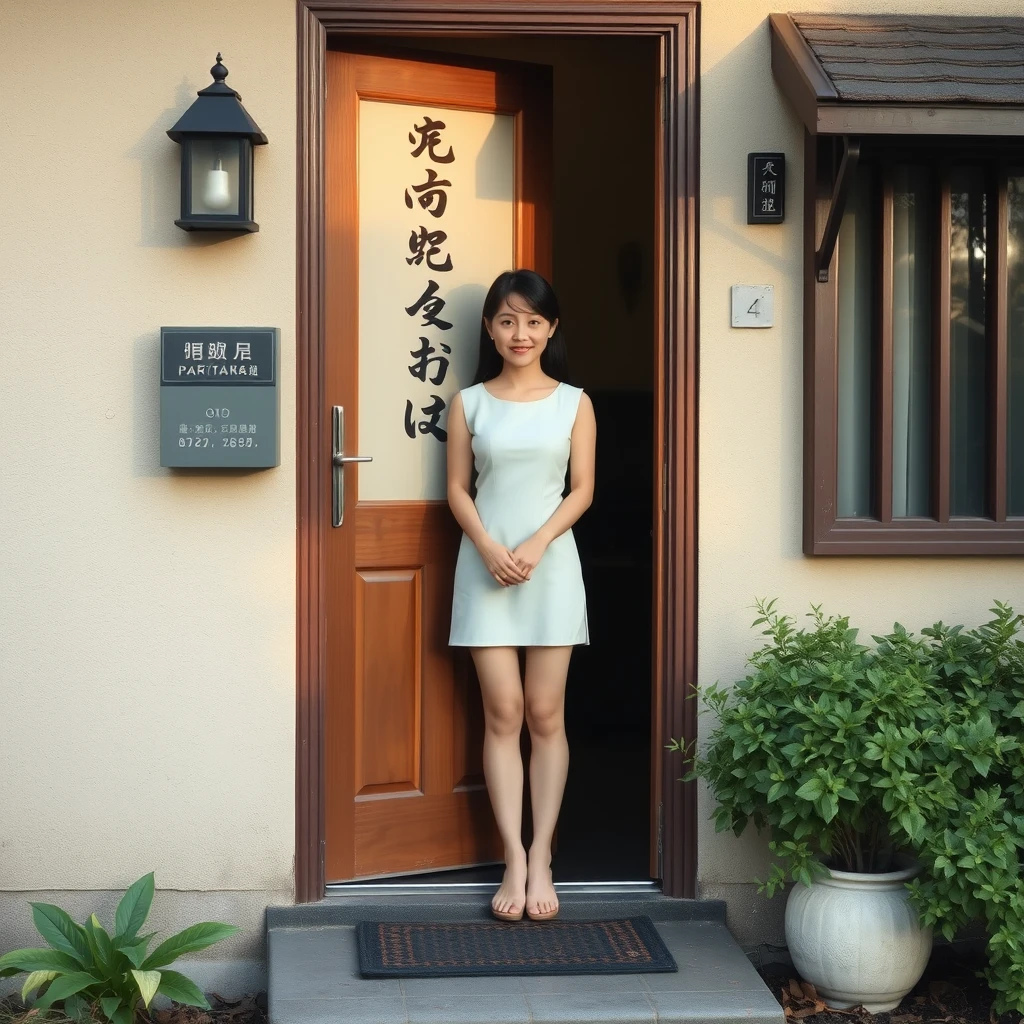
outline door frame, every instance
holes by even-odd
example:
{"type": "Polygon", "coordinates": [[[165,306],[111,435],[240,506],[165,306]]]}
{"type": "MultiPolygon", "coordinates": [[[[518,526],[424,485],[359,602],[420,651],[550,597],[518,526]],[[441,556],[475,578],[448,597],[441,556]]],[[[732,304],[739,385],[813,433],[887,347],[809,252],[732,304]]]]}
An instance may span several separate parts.
{"type": "Polygon", "coordinates": [[[322,423],[325,320],[324,287],[324,123],[325,56],[329,36],[406,35],[641,35],[658,38],[661,44],[662,118],[656,189],[659,270],[655,410],[657,437],[654,507],[663,511],[655,553],[655,610],[653,635],[655,678],[652,749],[663,749],[652,773],[652,791],[662,811],[655,832],[664,895],[695,899],[697,875],[697,793],[695,783],[679,783],[680,759],[663,748],[670,737],[696,742],[697,706],[692,698],[697,666],[697,312],[699,120],[699,0],[319,0],[296,0],[298,61],[297,118],[296,470],[297,476],[295,902],[314,902],[325,897],[325,840],[324,723],[326,607],[322,536],[331,526],[324,510],[332,469],[325,457],[327,424],[322,423]]]}

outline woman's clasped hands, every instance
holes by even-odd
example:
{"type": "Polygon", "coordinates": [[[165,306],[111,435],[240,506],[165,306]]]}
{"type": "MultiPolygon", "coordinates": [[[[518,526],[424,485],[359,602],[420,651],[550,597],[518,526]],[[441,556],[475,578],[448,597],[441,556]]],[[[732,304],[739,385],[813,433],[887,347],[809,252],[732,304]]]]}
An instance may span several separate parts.
{"type": "Polygon", "coordinates": [[[514,551],[489,538],[479,549],[481,557],[489,574],[503,587],[514,586],[529,580],[532,572],[540,560],[548,545],[535,536],[520,544],[514,551]]]}

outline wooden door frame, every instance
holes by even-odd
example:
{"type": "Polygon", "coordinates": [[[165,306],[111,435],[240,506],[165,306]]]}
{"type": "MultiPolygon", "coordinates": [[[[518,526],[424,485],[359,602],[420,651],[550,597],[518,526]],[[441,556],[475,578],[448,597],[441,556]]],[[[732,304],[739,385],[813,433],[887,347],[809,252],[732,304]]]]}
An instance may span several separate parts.
{"type": "MultiPolygon", "coordinates": [[[[697,707],[692,695],[697,666],[697,344],[699,0],[296,0],[298,56],[296,406],[297,546],[295,902],[319,901],[325,894],[324,692],[326,610],[322,534],[331,527],[324,511],[332,470],[325,455],[328,424],[322,423],[324,334],[324,190],[325,56],[329,35],[375,35],[643,35],[660,39],[663,82],[661,140],[658,169],[659,308],[655,405],[657,433],[655,508],[662,508],[661,544],[655,552],[657,608],[653,638],[657,687],[652,738],[656,750],[673,737],[696,741],[697,707]]],[[[695,783],[680,784],[680,759],[664,750],[652,784],[661,797],[662,890],[670,897],[696,897],[697,813],[695,783]]]]}

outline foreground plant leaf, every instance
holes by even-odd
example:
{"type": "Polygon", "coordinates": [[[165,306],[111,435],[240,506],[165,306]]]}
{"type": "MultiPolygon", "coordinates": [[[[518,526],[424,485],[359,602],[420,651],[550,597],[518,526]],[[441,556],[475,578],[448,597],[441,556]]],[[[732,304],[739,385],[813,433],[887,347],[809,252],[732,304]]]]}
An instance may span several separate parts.
{"type": "Polygon", "coordinates": [[[9,968],[12,975],[23,971],[54,970],[64,972],[80,971],[80,965],[76,959],[63,952],[54,949],[32,948],[12,951],[0,958],[0,971],[6,972],[9,968]]]}
{"type": "Polygon", "coordinates": [[[39,903],[32,903],[33,918],[36,928],[45,940],[54,948],[67,954],[76,960],[81,968],[92,967],[92,958],[83,929],[73,921],[67,913],[54,905],[39,903]]]}
{"type": "Polygon", "coordinates": [[[161,973],[155,970],[149,971],[144,971],[133,969],[131,973],[137,984],[144,1006],[148,1008],[159,987],[161,979],[161,973]]]}
{"type": "Polygon", "coordinates": [[[209,1003],[199,988],[189,979],[180,973],[170,970],[163,970],[161,976],[158,993],[176,1002],[205,1009],[210,1009],[209,1003]]]}
{"type": "Polygon", "coordinates": [[[115,916],[115,945],[134,939],[147,918],[150,910],[155,890],[155,874],[152,871],[135,882],[125,893],[118,905],[115,916]]]}
{"type": "Polygon", "coordinates": [[[99,1002],[102,1010],[107,1019],[113,1021],[115,1012],[122,1006],[123,1002],[121,998],[114,996],[105,996],[100,998],[99,1002]]]}
{"type": "Polygon", "coordinates": [[[57,977],[59,972],[51,970],[35,970],[28,975],[22,988],[21,995],[22,1000],[27,1002],[29,994],[34,992],[41,986],[57,977]]]}
{"type": "Polygon", "coordinates": [[[150,970],[167,965],[186,953],[199,951],[239,931],[236,926],[213,922],[204,922],[192,926],[172,936],[159,945],[145,961],[142,966],[144,970],[150,970]]]}
{"type": "Polygon", "coordinates": [[[44,995],[37,999],[33,1005],[36,1010],[46,1010],[56,1002],[78,993],[90,986],[97,984],[97,980],[92,974],[85,972],[79,972],[64,975],[52,982],[47,989],[44,995]]]}

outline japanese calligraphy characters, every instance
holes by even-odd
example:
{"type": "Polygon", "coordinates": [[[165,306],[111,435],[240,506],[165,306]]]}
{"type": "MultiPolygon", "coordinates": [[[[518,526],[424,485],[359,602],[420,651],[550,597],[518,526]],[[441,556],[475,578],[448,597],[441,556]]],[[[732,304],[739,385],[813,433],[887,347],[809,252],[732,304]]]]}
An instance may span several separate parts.
{"type": "MultiPolygon", "coordinates": [[[[439,229],[430,230],[422,225],[410,232],[408,265],[425,268],[437,273],[447,273],[453,270],[452,253],[441,251],[448,241],[448,233],[439,229]]],[[[450,144],[443,156],[439,151],[446,126],[444,121],[425,115],[422,124],[414,125],[407,138],[415,145],[410,154],[413,160],[425,155],[434,162],[448,165],[455,161],[455,151],[450,144]]],[[[419,337],[420,347],[409,352],[415,361],[407,367],[410,375],[422,382],[427,382],[430,365],[435,364],[428,381],[434,385],[443,384],[449,365],[450,346],[442,342],[435,348],[428,337],[419,337]]],[[[432,394],[430,403],[418,409],[419,420],[414,413],[414,400],[406,399],[405,430],[410,440],[425,435],[442,442],[447,441],[447,433],[438,423],[446,404],[440,395],[432,394]]],[[[427,179],[424,184],[411,186],[413,192],[419,192],[419,205],[435,219],[443,218],[448,202],[447,188],[451,188],[451,180],[440,178],[434,168],[427,168],[427,179]]],[[[428,280],[420,297],[404,310],[413,317],[422,309],[427,310],[423,325],[449,331],[453,324],[439,319],[437,315],[445,306],[444,299],[436,295],[439,286],[435,280],[428,280]]],[[[405,190],[405,201],[408,208],[414,208],[409,189],[405,190]]]]}
{"type": "Polygon", "coordinates": [[[423,125],[414,126],[413,132],[409,132],[409,141],[415,145],[411,154],[414,158],[419,157],[426,149],[432,162],[443,164],[454,162],[454,154],[451,148],[442,156],[437,150],[440,141],[440,131],[446,128],[446,124],[440,120],[436,121],[425,115],[423,125]]]}
{"type": "MultiPolygon", "coordinates": [[[[437,219],[443,215],[447,206],[447,195],[445,188],[451,187],[451,181],[438,178],[437,173],[433,168],[427,168],[427,182],[412,186],[412,191],[419,194],[418,199],[419,205],[437,219]]],[[[405,200],[408,208],[413,209],[413,199],[408,188],[405,192],[405,200]]]]}
{"type": "Polygon", "coordinates": [[[748,223],[781,223],[784,218],[785,186],[785,155],[781,153],[750,153],[748,157],[748,223]]]}
{"type": "Polygon", "coordinates": [[[446,493],[447,417],[453,395],[471,382],[478,355],[482,303],[488,281],[513,264],[514,188],[514,120],[511,116],[414,104],[359,101],[359,377],[358,444],[375,454],[374,461],[359,469],[359,500],[442,499],[446,493]]]}

